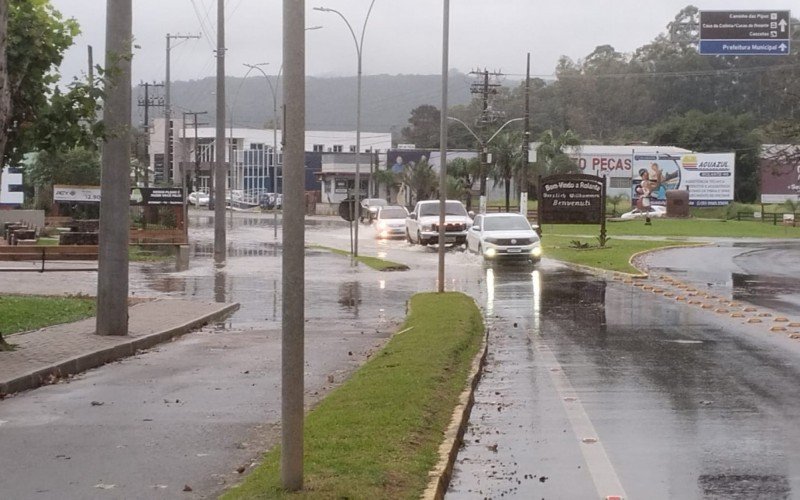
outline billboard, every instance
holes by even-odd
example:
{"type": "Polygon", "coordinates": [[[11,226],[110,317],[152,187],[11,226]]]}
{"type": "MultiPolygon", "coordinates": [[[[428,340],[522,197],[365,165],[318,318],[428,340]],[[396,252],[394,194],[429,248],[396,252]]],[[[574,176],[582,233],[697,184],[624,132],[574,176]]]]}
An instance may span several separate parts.
{"type": "Polygon", "coordinates": [[[650,205],[666,205],[666,191],[676,189],[689,191],[689,204],[693,206],[706,206],[725,205],[733,200],[735,159],[735,153],[703,153],[669,154],[652,153],[640,154],[634,153],[632,165],[631,198],[633,205],[639,207],[650,205]]]}
{"type": "Polygon", "coordinates": [[[769,151],[766,158],[762,158],[760,165],[761,187],[761,203],[783,203],[788,199],[800,201],[800,161],[781,158],[780,152],[769,151]]]}

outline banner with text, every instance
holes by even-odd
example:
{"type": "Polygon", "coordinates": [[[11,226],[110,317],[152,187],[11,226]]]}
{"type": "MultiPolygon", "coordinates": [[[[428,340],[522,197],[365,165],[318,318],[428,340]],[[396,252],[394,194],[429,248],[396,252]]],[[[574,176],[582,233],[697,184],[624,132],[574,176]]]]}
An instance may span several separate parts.
{"type": "Polygon", "coordinates": [[[677,155],[652,153],[633,155],[631,190],[631,198],[633,206],[666,205],[666,192],[673,189],[689,191],[689,204],[693,206],[706,206],[725,205],[733,201],[734,187],[735,153],[693,153],[677,155]]]}

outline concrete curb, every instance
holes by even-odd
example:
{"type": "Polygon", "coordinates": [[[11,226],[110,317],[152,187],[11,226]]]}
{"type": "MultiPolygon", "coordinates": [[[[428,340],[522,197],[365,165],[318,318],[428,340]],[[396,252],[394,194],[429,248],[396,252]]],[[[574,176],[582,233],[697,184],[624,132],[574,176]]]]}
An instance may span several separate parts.
{"type": "Polygon", "coordinates": [[[468,386],[459,397],[459,403],[455,408],[449,425],[444,435],[444,439],[439,448],[439,460],[434,469],[430,471],[428,485],[421,498],[425,500],[442,500],[449,486],[456,458],[469,421],[471,410],[474,403],[474,392],[480,380],[488,352],[488,328],[484,334],[481,347],[473,360],[468,379],[468,386]]]}
{"type": "Polygon", "coordinates": [[[0,384],[0,393],[5,395],[36,388],[58,378],[83,372],[126,357],[134,355],[137,351],[147,349],[201,327],[210,322],[224,317],[235,311],[240,307],[239,303],[234,303],[167,330],[132,338],[128,341],[117,345],[82,354],[78,356],[64,360],[44,368],[29,372],[0,384]]]}

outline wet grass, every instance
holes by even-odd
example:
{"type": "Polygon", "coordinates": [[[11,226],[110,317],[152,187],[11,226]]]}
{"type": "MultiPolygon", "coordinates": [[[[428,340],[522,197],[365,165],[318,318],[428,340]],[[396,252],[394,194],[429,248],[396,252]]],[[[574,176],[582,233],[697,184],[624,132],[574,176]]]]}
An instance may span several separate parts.
{"type": "Polygon", "coordinates": [[[53,297],[18,295],[0,295],[0,331],[3,335],[33,330],[56,324],[66,323],[80,320],[95,315],[95,302],[94,298],[76,296],[70,297],[53,297]]]}
{"type": "Polygon", "coordinates": [[[634,254],[645,251],[668,247],[676,245],[676,241],[664,241],[619,239],[608,241],[605,247],[600,247],[597,240],[588,238],[578,238],[571,236],[548,235],[542,238],[543,252],[545,257],[572,263],[596,268],[635,274],[641,273],[629,263],[634,254]],[[588,248],[576,248],[571,245],[574,240],[589,245],[588,248]]]}
{"type": "MultiPolygon", "coordinates": [[[[404,271],[409,270],[409,267],[405,264],[389,261],[375,257],[359,255],[357,258],[358,261],[370,267],[379,271],[404,271]]],[[[320,245],[310,245],[314,248],[323,249],[342,256],[351,256],[351,253],[347,251],[331,247],[320,245]]]]}
{"type": "MultiPolygon", "coordinates": [[[[612,239],[616,235],[654,237],[727,237],[772,238],[800,238],[800,227],[785,225],[751,221],[741,221],[718,219],[663,219],[653,218],[650,225],[646,225],[644,220],[610,221],[606,224],[608,234],[612,239]]],[[[545,236],[553,235],[599,235],[599,225],[565,225],[543,224],[542,229],[545,236]]]]}
{"type": "Polygon", "coordinates": [[[348,498],[420,498],[428,482],[428,473],[438,461],[438,449],[458,398],[465,386],[471,363],[479,349],[484,329],[481,313],[472,299],[461,293],[425,293],[412,296],[409,315],[397,334],[344,384],[330,393],[305,419],[304,489],[293,494],[282,490],[280,479],[280,449],[276,448],[266,454],[262,464],[249,475],[243,484],[228,491],[222,499],[313,498],[337,499],[348,498]]]}
{"type": "Polygon", "coordinates": [[[134,262],[163,262],[175,258],[176,252],[175,247],[171,245],[129,245],[129,261],[134,262]]]}

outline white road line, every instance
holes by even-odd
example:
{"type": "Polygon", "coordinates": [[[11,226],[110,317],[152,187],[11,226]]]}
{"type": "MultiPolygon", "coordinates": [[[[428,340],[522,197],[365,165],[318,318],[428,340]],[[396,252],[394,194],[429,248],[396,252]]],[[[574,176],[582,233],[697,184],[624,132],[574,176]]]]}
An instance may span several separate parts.
{"type": "Polygon", "coordinates": [[[594,427],[569,380],[555,356],[546,344],[541,342],[541,338],[536,332],[530,332],[533,347],[541,357],[564,407],[597,491],[601,498],[614,497],[627,498],[625,491],[594,427]]]}

